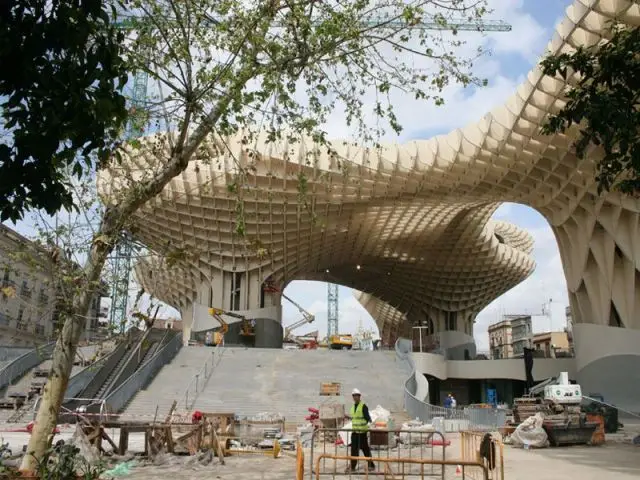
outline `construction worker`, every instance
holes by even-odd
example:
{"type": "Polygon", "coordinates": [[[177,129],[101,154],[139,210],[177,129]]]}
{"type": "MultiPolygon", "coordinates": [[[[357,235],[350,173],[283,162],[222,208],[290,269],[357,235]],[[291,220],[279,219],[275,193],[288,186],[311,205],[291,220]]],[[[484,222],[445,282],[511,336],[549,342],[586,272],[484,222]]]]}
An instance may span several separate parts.
{"type": "MultiPolygon", "coordinates": [[[[351,457],[358,457],[361,449],[365,457],[371,457],[371,450],[368,443],[368,424],[372,422],[368,408],[361,400],[361,392],[355,387],[352,392],[352,397],[354,402],[351,408],[350,413],[347,417],[351,419],[352,423],[351,444],[351,457]]],[[[347,467],[347,472],[352,472],[356,471],[357,465],[357,460],[351,460],[351,465],[347,467]]],[[[369,459],[368,463],[369,471],[375,470],[375,465],[373,461],[369,459]]]]}

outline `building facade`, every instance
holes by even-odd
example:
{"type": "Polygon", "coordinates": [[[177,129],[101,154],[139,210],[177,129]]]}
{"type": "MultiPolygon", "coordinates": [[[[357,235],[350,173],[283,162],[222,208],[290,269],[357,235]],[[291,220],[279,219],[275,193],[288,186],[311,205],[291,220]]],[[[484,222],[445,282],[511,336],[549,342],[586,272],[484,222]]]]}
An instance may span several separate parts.
{"type": "MultiPolygon", "coordinates": [[[[48,252],[8,227],[0,223],[0,345],[10,345],[31,346],[54,340],[61,325],[59,312],[56,307],[56,296],[48,252]]],[[[89,340],[97,330],[100,305],[100,295],[93,299],[88,313],[84,339],[89,340]]]]}
{"type": "Polygon", "coordinates": [[[490,353],[491,359],[498,359],[519,358],[524,355],[524,348],[531,347],[532,329],[532,320],[530,315],[504,315],[502,320],[488,327],[490,353]]]}
{"type": "Polygon", "coordinates": [[[563,331],[555,331],[553,332],[546,332],[534,334],[532,339],[533,347],[538,355],[547,358],[570,357],[572,353],[567,332],[563,331]]]}

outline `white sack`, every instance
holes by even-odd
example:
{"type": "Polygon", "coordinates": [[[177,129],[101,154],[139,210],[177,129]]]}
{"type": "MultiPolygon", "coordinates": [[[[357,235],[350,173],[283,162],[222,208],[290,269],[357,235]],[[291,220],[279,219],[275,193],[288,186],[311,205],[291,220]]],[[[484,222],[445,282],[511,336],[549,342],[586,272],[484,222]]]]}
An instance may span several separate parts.
{"type": "Polygon", "coordinates": [[[541,413],[537,413],[537,414],[528,418],[519,425],[510,437],[511,444],[515,446],[524,446],[536,448],[543,448],[548,446],[549,444],[547,435],[544,429],[542,428],[544,417],[541,413]]]}

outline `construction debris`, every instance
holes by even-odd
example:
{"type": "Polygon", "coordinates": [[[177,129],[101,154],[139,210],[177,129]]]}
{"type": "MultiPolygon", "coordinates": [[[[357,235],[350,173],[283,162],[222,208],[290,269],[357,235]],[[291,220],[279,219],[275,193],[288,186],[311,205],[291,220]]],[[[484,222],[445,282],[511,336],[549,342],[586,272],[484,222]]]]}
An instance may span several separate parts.
{"type": "Polygon", "coordinates": [[[417,445],[424,441],[423,436],[418,434],[425,433],[432,433],[436,431],[433,425],[424,423],[418,420],[412,420],[401,425],[401,432],[398,436],[398,441],[405,445],[417,445]],[[417,434],[413,436],[412,431],[417,434]]]}
{"type": "Polygon", "coordinates": [[[515,446],[521,446],[527,449],[531,447],[534,448],[546,448],[549,444],[548,437],[543,427],[544,421],[544,417],[541,413],[537,413],[534,415],[529,417],[522,422],[511,435],[508,441],[505,438],[505,443],[509,443],[515,446]]]}

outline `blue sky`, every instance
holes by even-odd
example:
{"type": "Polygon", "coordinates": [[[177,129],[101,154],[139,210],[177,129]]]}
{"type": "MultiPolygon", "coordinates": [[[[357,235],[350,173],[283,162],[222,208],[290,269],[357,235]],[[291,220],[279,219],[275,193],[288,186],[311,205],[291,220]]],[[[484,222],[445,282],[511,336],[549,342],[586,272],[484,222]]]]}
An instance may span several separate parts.
{"type": "MultiPolygon", "coordinates": [[[[550,39],[569,2],[560,0],[488,0],[494,11],[489,17],[503,20],[514,26],[511,32],[489,34],[485,37],[472,33],[465,34],[470,46],[474,47],[481,43],[490,48],[493,52],[475,62],[476,74],[489,80],[488,87],[466,89],[451,87],[444,94],[446,102],[442,107],[423,105],[418,106],[412,98],[398,97],[394,99],[397,115],[405,130],[400,138],[387,138],[387,140],[403,142],[414,139],[426,139],[479,120],[485,113],[502,104],[525,78],[550,39]]],[[[532,209],[521,205],[505,204],[496,212],[495,217],[519,225],[532,233],[536,241],[534,254],[537,264],[536,271],[530,278],[490,304],[478,317],[474,333],[480,349],[487,347],[487,327],[505,313],[539,313],[544,303],[553,298],[551,325],[548,318],[534,319],[534,330],[561,329],[564,325],[564,307],[568,304],[565,281],[555,238],[545,219],[532,209]]],[[[288,286],[286,293],[317,316],[316,324],[300,331],[319,329],[323,335],[326,330],[326,283],[295,281],[288,286]]],[[[375,324],[369,315],[357,302],[348,288],[340,287],[341,332],[353,332],[361,322],[365,328],[375,329],[375,324]]],[[[328,130],[333,137],[344,137],[346,128],[339,118],[333,118],[328,130]]],[[[284,325],[289,324],[301,318],[296,308],[284,302],[284,325]]],[[[28,221],[19,223],[16,229],[28,235],[32,232],[28,221]]],[[[165,314],[170,314],[172,309],[166,309],[165,314]]]]}

